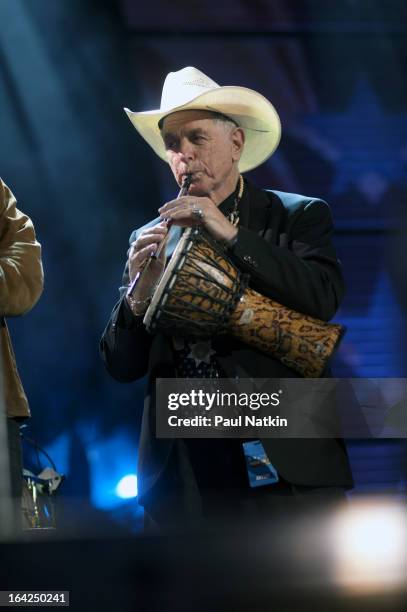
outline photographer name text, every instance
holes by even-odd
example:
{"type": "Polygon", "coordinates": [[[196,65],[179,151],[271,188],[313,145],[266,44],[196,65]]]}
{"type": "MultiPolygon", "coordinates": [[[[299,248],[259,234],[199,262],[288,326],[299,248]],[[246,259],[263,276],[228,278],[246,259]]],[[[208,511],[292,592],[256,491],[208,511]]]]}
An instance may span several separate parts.
{"type": "Polygon", "coordinates": [[[261,417],[250,415],[240,415],[236,417],[225,417],[218,415],[213,417],[198,415],[191,417],[181,417],[171,414],[168,418],[168,423],[170,427],[205,428],[217,427],[228,428],[257,427],[263,427],[267,428],[276,427],[288,427],[288,419],[277,416],[268,415],[261,417]]]}

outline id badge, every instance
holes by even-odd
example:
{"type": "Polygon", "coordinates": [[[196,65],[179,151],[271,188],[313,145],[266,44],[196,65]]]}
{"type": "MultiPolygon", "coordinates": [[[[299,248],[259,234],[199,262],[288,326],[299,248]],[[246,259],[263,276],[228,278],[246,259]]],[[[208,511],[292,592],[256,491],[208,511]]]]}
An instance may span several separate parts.
{"type": "Polygon", "coordinates": [[[247,467],[250,488],[251,487],[257,487],[272,484],[279,481],[278,473],[270,461],[260,440],[255,440],[242,443],[247,467]]]}

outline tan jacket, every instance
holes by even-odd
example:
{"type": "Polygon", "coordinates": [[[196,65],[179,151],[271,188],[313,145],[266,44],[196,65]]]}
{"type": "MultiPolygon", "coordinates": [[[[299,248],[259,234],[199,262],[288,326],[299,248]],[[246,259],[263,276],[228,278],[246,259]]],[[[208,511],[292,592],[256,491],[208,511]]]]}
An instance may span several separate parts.
{"type": "MultiPolygon", "coordinates": [[[[41,260],[41,245],[36,241],[34,228],[30,219],[16,208],[16,201],[12,193],[0,178],[0,317],[22,315],[32,308],[38,300],[43,290],[43,272],[41,260]]],[[[8,330],[3,318],[1,323],[0,334],[2,357],[4,392],[7,415],[20,417],[29,416],[29,406],[18,373],[8,330]]]]}

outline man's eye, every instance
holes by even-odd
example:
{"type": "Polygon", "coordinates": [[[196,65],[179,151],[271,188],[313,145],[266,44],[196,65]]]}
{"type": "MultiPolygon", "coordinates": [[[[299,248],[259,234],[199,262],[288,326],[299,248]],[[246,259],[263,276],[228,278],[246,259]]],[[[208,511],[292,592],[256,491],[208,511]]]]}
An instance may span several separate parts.
{"type": "Polygon", "coordinates": [[[174,149],[176,145],[176,142],[172,140],[170,140],[165,142],[165,146],[167,150],[174,149]]]}

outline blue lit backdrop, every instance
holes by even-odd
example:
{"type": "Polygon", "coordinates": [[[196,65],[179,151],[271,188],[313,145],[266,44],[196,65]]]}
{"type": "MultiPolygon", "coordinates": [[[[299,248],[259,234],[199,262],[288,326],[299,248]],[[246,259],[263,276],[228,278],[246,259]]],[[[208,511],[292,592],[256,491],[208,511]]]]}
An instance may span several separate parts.
{"type": "MultiPolygon", "coordinates": [[[[53,456],[59,470],[66,474],[65,495],[76,496],[96,508],[113,512],[117,504],[128,504],[115,489],[123,477],[135,474],[137,445],[143,397],[143,381],[123,386],[107,378],[98,356],[98,340],[117,296],[130,231],[153,217],[158,206],[177,191],[167,169],[136,134],[121,108],[146,109],[158,106],[162,80],[168,71],[194,64],[222,84],[239,84],[257,89],[273,101],[283,120],[283,138],[277,154],[249,177],[260,185],[322,197],[332,205],[337,229],[335,240],[344,268],[349,292],[336,318],[349,328],[334,362],[336,376],[405,376],[405,295],[403,241],[395,241],[391,232],[405,222],[407,145],[406,8],[403,2],[344,2],[335,4],[312,0],[265,3],[227,2],[216,8],[159,2],[142,5],[134,0],[59,0],[2,0],[0,8],[0,54],[0,173],[15,193],[22,209],[32,216],[43,247],[46,285],[42,300],[29,316],[11,322],[17,356],[33,412],[28,432],[53,456]]],[[[405,491],[405,443],[392,442],[349,444],[358,490],[405,491]]],[[[27,462],[36,463],[35,453],[27,446],[27,462]]]]}

